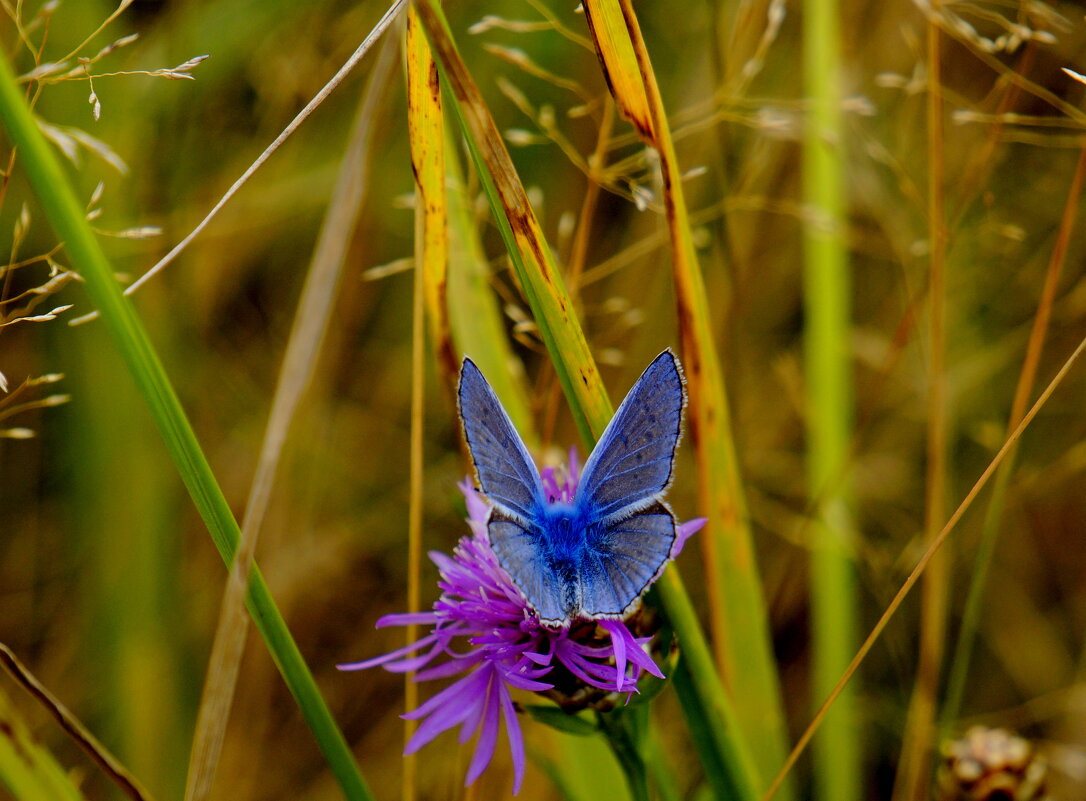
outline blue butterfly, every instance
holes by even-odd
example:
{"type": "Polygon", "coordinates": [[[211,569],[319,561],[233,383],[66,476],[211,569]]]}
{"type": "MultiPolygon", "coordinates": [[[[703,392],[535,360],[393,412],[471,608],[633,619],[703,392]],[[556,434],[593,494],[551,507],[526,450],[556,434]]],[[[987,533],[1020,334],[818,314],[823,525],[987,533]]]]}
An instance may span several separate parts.
{"type": "Polygon", "coordinates": [[[669,559],[676,536],[676,521],[662,497],[669,485],[687,396],[679,362],[670,350],[665,350],[648,366],[617,410],[587,461],[572,503],[548,502],[540,475],[509,417],[477,366],[466,358],[461,368],[458,395],[459,414],[480,487],[492,505],[487,520],[488,539],[498,560],[544,625],[567,628],[574,619],[622,619],[636,608],[644,591],[658,578],[669,559]]]}

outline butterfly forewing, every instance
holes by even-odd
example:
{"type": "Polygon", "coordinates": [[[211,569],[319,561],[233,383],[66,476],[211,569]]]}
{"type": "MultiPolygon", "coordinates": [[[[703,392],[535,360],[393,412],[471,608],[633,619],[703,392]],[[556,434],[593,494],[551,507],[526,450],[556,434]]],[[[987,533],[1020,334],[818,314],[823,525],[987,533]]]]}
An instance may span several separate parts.
{"type": "Polygon", "coordinates": [[[623,615],[630,611],[645,590],[659,575],[669,558],[676,534],[674,516],[664,504],[656,502],[649,507],[621,520],[599,528],[590,534],[586,550],[593,555],[587,559],[592,563],[582,573],[583,612],[586,616],[623,615]]]}
{"type": "Polygon", "coordinates": [[[666,489],[670,481],[674,455],[680,434],[685,395],[684,383],[675,356],[667,349],[649,365],[630,391],[602,435],[585,467],[576,499],[601,520],[648,503],[666,489]]]}
{"type": "Polygon", "coordinates": [[[539,475],[523,442],[490,386],[471,359],[465,359],[461,371],[458,395],[458,404],[465,437],[482,491],[493,504],[501,505],[525,524],[539,517],[544,503],[543,490],[539,475]]]}

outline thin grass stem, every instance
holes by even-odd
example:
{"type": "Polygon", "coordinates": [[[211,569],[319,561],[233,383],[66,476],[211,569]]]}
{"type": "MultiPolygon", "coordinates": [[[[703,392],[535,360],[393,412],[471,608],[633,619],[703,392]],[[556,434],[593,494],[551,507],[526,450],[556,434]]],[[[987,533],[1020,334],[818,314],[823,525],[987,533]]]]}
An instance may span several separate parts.
{"type": "MultiPolygon", "coordinates": [[[[164,256],[124,290],[124,295],[131,295],[172,263],[209,224],[249,179],[293,134],[351,73],[381,36],[391,25],[408,4],[408,0],[394,0],[383,16],[340,68],[227,190],[198,224],[164,256]]],[[[69,325],[78,325],[97,318],[99,312],[95,311],[69,321],[69,325]]]]}
{"type": "MultiPolygon", "coordinates": [[[[975,557],[961,623],[951,659],[946,696],[940,716],[941,720],[940,730],[947,733],[960,714],[980,617],[989,572],[1004,515],[1007,489],[1014,470],[1017,450],[1012,450],[998,472],[987,509],[977,552],[975,557]]],[[[1086,147],[1080,153],[1064,207],[1057,238],[1050,258],[1018,381],[1008,421],[1009,431],[1021,420],[1033,390],[1058,285],[1077,217],[1086,169],[1086,147]]]]}
{"type": "Polygon", "coordinates": [[[4,692],[0,688],[0,787],[5,787],[13,798],[34,801],[85,801],[85,797],[78,788],[75,779],[38,740],[16,710],[4,692]]]}
{"type": "Polygon", "coordinates": [[[1027,413],[1009,436],[937,535],[929,544],[864,641],[833,689],[810,722],[762,797],[761,801],[771,801],[820,727],[825,717],[904,601],[926,570],[960,520],[1019,441],[1023,433],[1059,386],[1086,349],[1085,337],[1070,355],[1027,413]]]}
{"type": "MultiPolygon", "coordinates": [[[[0,666],[28,692],[38,703],[42,705],[64,730],[79,746],[121,790],[126,795],[134,801],[152,801],[152,797],[135,776],[130,773],[59,699],[34,676],[9,647],[0,642],[0,666]]],[[[0,727],[0,739],[15,740],[14,728],[0,727]]],[[[23,762],[32,763],[32,759],[24,758],[23,762]]],[[[5,699],[0,694],[0,705],[5,699]]],[[[0,721],[6,722],[0,714],[0,721]]]]}

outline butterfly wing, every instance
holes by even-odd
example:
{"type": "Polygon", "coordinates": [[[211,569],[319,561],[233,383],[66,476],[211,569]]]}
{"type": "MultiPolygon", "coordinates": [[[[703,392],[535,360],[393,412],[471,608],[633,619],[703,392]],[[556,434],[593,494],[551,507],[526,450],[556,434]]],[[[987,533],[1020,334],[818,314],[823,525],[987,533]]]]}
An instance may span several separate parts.
{"type": "Polygon", "coordinates": [[[465,359],[461,372],[458,394],[459,411],[465,436],[481,488],[492,505],[487,522],[488,540],[499,562],[543,622],[565,625],[569,620],[575,586],[570,576],[559,576],[548,557],[544,510],[545,498],[540,476],[523,442],[493,391],[471,359],[465,359]]]}
{"type": "Polygon", "coordinates": [[[686,401],[684,382],[677,359],[670,350],[665,350],[646,369],[625,398],[601,437],[584,468],[575,503],[599,520],[624,517],[636,510],[648,507],[664,492],[671,480],[673,459],[680,435],[683,409],[686,401]]]}
{"type": "Polygon", "coordinates": [[[658,577],[669,558],[676,534],[674,517],[661,498],[671,479],[674,456],[681,431],[682,414],[686,399],[684,383],[678,362],[671,350],[664,351],[645,369],[612,418],[585,466],[574,504],[588,524],[580,577],[581,613],[588,617],[623,617],[635,608],[644,590],[658,577]]]}
{"type": "Polygon", "coordinates": [[[480,487],[491,503],[498,506],[525,526],[540,518],[545,500],[540,476],[523,442],[498,399],[478,368],[470,359],[465,359],[461,369],[458,393],[458,407],[464,434],[473,462],[480,487]]]}
{"type": "Polygon", "coordinates": [[[576,606],[572,594],[575,590],[569,576],[561,577],[548,562],[541,541],[545,535],[538,524],[525,525],[504,513],[497,507],[490,512],[487,526],[490,544],[499,561],[544,624],[568,625],[571,612],[576,606]]]}
{"type": "Polygon", "coordinates": [[[609,524],[590,528],[580,575],[581,587],[581,613],[587,617],[623,617],[634,609],[643,593],[659,576],[667,562],[676,536],[676,524],[671,512],[663,502],[654,502],[651,506],[609,524]]]}

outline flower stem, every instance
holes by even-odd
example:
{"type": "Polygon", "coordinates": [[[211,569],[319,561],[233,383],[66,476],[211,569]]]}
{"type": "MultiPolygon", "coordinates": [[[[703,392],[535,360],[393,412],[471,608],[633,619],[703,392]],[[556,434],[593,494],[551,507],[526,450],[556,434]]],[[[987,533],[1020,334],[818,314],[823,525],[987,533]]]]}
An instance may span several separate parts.
{"type": "Polygon", "coordinates": [[[648,774],[642,753],[643,737],[646,728],[648,709],[647,705],[639,705],[626,709],[618,709],[597,714],[599,725],[611,750],[623,771],[633,801],[649,801],[648,774]]]}

